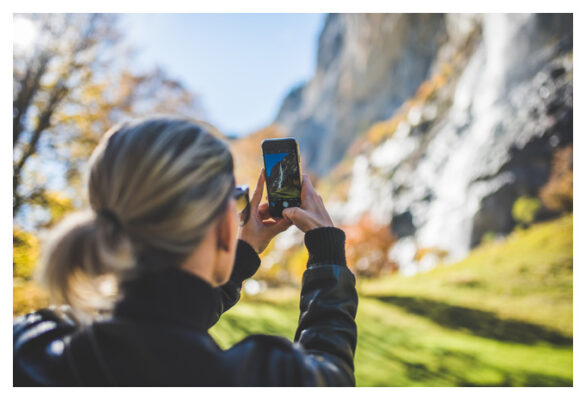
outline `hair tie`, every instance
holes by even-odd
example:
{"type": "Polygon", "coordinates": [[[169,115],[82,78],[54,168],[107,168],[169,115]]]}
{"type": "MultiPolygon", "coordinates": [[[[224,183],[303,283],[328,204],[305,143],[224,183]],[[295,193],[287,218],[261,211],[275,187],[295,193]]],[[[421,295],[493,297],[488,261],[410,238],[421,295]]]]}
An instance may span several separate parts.
{"type": "Polygon", "coordinates": [[[111,222],[116,228],[117,229],[121,229],[122,225],[121,221],[117,215],[117,214],[112,211],[108,209],[103,209],[98,212],[98,216],[111,222]]]}

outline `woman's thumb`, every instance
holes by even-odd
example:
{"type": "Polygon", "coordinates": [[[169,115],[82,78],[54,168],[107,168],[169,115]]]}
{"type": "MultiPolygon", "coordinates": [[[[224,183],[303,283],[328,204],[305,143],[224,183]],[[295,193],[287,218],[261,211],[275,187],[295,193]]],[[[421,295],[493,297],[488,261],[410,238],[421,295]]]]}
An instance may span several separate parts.
{"type": "Polygon", "coordinates": [[[286,218],[283,218],[269,228],[276,234],[281,232],[287,229],[292,225],[292,221],[286,218]]]}
{"type": "Polygon", "coordinates": [[[305,211],[298,207],[289,207],[291,208],[287,208],[282,211],[283,216],[295,224],[299,221],[299,218],[303,218],[302,217],[305,213],[305,211]]]}

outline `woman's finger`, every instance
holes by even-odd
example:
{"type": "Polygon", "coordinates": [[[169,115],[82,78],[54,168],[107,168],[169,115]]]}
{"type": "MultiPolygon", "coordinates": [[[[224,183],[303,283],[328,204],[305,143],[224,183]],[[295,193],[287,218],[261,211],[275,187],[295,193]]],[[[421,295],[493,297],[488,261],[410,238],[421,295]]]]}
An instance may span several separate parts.
{"type": "Polygon", "coordinates": [[[284,210],[283,209],[283,214],[285,218],[293,223],[298,226],[303,224],[304,220],[308,218],[308,215],[306,211],[301,208],[297,207],[292,207],[284,210]]]}
{"type": "Polygon", "coordinates": [[[307,174],[303,174],[302,186],[301,195],[302,199],[307,199],[312,196],[313,196],[317,193],[316,192],[307,174]]]}
{"type": "Polygon", "coordinates": [[[251,199],[251,207],[253,210],[257,209],[262,199],[262,197],[264,189],[264,179],[265,181],[264,172],[264,168],[262,168],[259,175],[255,189],[255,190],[251,199]]]}
{"type": "Polygon", "coordinates": [[[307,185],[307,187],[308,191],[312,193],[316,193],[316,191],[312,183],[307,174],[303,174],[304,176],[303,180],[303,184],[307,185]]]}
{"type": "Polygon", "coordinates": [[[278,218],[270,227],[271,232],[275,235],[287,229],[292,225],[291,221],[285,218],[278,218]]]}
{"type": "Polygon", "coordinates": [[[309,179],[307,175],[308,174],[303,174],[302,176],[301,195],[302,203],[304,199],[306,199],[309,195],[309,191],[308,187],[309,179]]]}
{"type": "Polygon", "coordinates": [[[261,220],[263,220],[271,218],[271,216],[269,212],[269,205],[267,202],[263,202],[258,208],[259,216],[261,220]]]}

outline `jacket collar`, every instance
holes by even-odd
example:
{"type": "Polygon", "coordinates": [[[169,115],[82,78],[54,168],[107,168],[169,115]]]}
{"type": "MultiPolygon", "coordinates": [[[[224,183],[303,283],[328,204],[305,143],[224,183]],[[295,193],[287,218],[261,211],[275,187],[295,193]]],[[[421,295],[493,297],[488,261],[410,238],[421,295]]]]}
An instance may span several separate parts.
{"type": "Polygon", "coordinates": [[[204,331],[209,328],[216,312],[220,305],[221,300],[219,291],[203,280],[195,275],[175,267],[169,267],[161,271],[145,274],[124,284],[122,288],[123,297],[114,310],[114,317],[120,317],[150,322],[159,322],[169,324],[176,324],[204,331]]]}

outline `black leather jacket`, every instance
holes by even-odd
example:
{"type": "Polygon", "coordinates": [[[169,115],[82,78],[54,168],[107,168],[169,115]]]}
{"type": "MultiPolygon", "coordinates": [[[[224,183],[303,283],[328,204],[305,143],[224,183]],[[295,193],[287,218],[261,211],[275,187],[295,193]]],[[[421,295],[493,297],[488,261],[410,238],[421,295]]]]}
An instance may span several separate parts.
{"type": "Polygon", "coordinates": [[[260,265],[259,257],[246,242],[239,241],[234,269],[229,282],[219,288],[214,288],[194,275],[175,268],[140,278],[125,286],[124,299],[117,304],[112,317],[83,328],[47,309],[16,318],[14,322],[13,382],[15,386],[49,385],[54,386],[308,386],[320,385],[335,386],[355,385],[353,362],[357,335],[355,321],[357,302],[354,276],[345,265],[343,231],[335,228],[320,228],[306,233],[305,242],[311,256],[302,281],[299,324],[293,342],[281,337],[258,334],[247,337],[229,349],[223,351],[207,332],[225,310],[233,306],[239,299],[242,282],[254,274],[260,265]]]}

